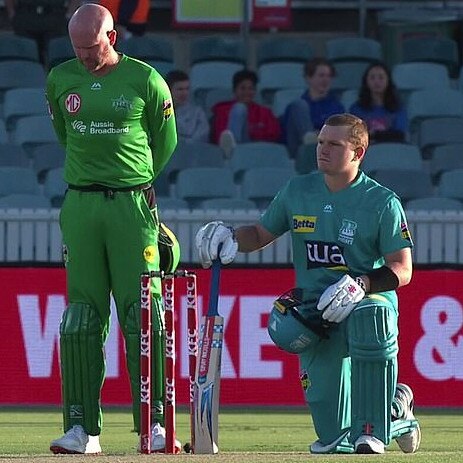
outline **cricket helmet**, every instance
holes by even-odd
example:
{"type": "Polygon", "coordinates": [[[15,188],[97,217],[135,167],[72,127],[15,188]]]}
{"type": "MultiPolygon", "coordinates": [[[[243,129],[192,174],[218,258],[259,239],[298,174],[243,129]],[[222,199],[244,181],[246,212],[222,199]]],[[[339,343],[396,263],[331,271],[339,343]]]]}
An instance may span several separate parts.
{"type": "MultiPolygon", "coordinates": [[[[308,326],[309,321],[294,307],[285,311],[281,311],[281,307],[274,305],[270,314],[267,328],[271,339],[278,347],[287,352],[295,354],[299,354],[314,346],[320,341],[321,337],[308,326]]],[[[313,322],[318,324],[321,329],[321,321],[314,320],[313,322]]]]}
{"type": "Polygon", "coordinates": [[[158,246],[160,258],[160,270],[161,270],[167,273],[173,273],[177,269],[180,259],[180,246],[176,236],[162,221],[159,227],[158,246]]]}

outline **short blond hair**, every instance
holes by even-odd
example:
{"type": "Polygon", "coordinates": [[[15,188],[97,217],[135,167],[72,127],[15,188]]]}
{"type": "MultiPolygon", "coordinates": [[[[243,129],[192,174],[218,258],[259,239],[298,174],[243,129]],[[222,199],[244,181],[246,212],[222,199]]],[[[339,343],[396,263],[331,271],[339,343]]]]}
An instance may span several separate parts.
{"type": "Polygon", "coordinates": [[[328,117],[324,124],[328,126],[345,126],[349,127],[349,142],[353,144],[356,149],[360,147],[366,150],[369,144],[369,137],[368,128],[365,122],[360,118],[352,114],[348,113],[342,114],[336,114],[328,117]]]}

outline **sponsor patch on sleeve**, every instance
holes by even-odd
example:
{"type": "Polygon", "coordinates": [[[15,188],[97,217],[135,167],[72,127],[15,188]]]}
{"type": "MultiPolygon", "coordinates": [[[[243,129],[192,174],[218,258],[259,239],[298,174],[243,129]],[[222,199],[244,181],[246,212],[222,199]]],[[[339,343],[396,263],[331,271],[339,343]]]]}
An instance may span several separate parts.
{"type": "Polygon", "coordinates": [[[401,234],[402,238],[411,241],[411,235],[407,225],[407,223],[403,222],[401,224],[401,234]]]}
{"type": "Polygon", "coordinates": [[[173,112],[173,107],[171,99],[165,99],[163,102],[163,116],[165,121],[167,121],[172,116],[173,112]]]}

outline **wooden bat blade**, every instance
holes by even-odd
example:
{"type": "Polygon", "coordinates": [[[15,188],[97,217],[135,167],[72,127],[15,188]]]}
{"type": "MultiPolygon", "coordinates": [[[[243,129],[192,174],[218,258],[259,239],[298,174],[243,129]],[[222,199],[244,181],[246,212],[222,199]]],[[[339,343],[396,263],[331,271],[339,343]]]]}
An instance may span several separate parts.
{"type": "Polygon", "coordinates": [[[223,317],[219,316],[206,316],[201,320],[199,352],[196,371],[194,389],[194,447],[193,452],[196,454],[214,454],[218,452],[218,425],[220,394],[221,362],[224,322],[223,317]]]}

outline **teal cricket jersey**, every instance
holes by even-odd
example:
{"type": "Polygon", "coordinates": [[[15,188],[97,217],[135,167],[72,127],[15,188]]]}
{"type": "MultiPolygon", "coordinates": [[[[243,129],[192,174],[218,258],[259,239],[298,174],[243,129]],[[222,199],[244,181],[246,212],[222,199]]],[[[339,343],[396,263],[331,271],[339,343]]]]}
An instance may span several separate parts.
{"type": "MultiPolygon", "coordinates": [[[[362,172],[350,186],[338,192],[330,192],[325,183],[323,173],[315,173],[293,177],[276,196],[261,218],[261,223],[267,230],[276,235],[281,235],[287,231],[291,232],[293,257],[297,286],[305,289],[305,298],[316,300],[328,286],[334,283],[347,273],[353,276],[359,276],[383,265],[385,255],[413,245],[404,212],[399,199],[395,193],[379,184],[362,172]]],[[[396,298],[394,291],[382,293],[394,302],[396,298]]]]}
{"type": "Polygon", "coordinates": [[[66,149],[64,178],[67,183],[82,186],[93,184],[100,184],[113,187],[126,187],[152,182],[168,161],[177,143],[176,128],[170,91],[163,78],[150,65],[122,54],[120,61],[113,71],[101,77],[90,74],[76,58],[59,65],[51,70],[47,79],[47,98],[54,127],[60,142],[66,149]]]}

